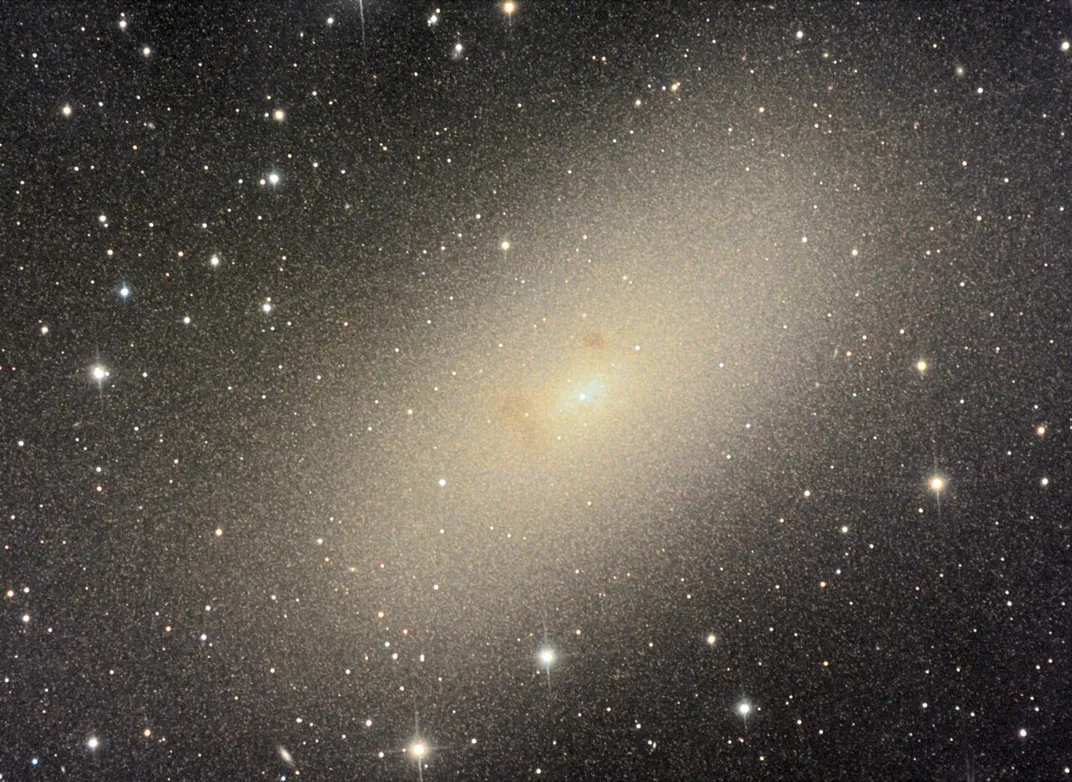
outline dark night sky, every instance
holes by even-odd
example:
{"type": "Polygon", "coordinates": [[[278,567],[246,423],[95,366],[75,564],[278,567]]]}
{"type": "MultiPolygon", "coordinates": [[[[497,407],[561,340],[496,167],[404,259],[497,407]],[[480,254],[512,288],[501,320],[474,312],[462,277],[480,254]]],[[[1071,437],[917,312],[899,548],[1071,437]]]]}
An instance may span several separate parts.
{"type": "Polygon", "coordinates": [[[1072,775],[1072,555],[1070,551],[1072,363],[1072,11],[1067,3],[772,4],[673,2],[415,2],[312,0],[281,3],[4,3],[0,49],[0,544],[0,779],[260,780],[443,779],[1062,779],[1072,775]]]}

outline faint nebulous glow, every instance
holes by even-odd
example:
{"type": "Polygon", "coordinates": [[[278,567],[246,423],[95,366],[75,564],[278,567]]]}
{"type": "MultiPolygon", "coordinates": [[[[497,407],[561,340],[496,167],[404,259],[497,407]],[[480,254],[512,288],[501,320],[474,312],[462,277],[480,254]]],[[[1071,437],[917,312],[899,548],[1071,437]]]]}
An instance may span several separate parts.
{"type": "Polygon", "coordinates": [[[277,747],[278,755],[282,761],[289,766],[294,767],[294,759],[292,755],[285,746],[280,745],[277,747]]]}

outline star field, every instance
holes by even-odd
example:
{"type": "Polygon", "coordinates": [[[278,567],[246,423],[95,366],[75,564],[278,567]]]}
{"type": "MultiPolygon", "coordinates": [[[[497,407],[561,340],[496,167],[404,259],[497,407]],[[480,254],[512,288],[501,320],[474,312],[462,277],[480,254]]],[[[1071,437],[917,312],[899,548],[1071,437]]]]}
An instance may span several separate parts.
{"type": "Polygon", "coordinates": [[[716,3],[478,2],[430,4],[350,0],[282,5],[39,4],[5,6],[0,157],[4,275],[0,321],[0,779],[1072,779],[1069,490],[1070,382],[1072,13],[1056,4],[790,6],[716,3]]]}

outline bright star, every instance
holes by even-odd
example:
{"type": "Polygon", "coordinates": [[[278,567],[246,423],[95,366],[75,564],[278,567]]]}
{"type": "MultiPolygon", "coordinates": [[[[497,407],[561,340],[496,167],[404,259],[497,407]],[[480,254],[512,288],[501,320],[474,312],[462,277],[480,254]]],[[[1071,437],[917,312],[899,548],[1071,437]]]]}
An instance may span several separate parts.
{"type": "Polygon", "coordinates": [[[935,475],[930,478],[928,483],[930,490],[936,493],[939,493],[943,491],[946,485],[946,481],[941,475],[935,475]]]}
{"type": "Polygon", "coordinates": [[[737,708],[738,713],[743,717],[747,718],[750,713],[752,708],[750,704],[746,701],[742,701],[737,708]]]}
{"type": "Polygon", "coordinates": [[[538,656],[541,663],[546,667],[550,667],[555,662],[556,656],[554,650],[549,647],[541,649],[538,656]]]}

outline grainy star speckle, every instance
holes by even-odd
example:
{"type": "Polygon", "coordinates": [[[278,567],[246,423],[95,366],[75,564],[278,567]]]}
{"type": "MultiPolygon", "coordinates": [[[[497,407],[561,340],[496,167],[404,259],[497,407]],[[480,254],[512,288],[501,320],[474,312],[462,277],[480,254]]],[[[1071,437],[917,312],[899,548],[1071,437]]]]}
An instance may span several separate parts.
{"type": "Polygon", "coordinates": [[[0,314],[0,623],[0,779],[1055,779],[1070,774],[1069,434],[1072,418],[1069,9],[1051,4],[795,6],[713,3],[313,2],[302,5],[221,4],[211,12],[185,4],[5,4],[0,157],[4,273],[0,314]]]}

